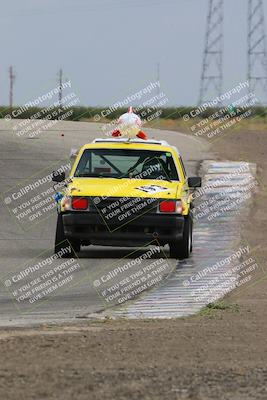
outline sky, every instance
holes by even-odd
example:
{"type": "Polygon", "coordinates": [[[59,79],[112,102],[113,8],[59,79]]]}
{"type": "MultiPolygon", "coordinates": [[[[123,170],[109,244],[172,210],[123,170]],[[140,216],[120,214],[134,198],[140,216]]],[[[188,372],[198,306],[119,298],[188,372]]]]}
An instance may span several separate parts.
{"type": "MultiPolygon", "coordinates": [[[[195,105],[198,101],[202,60],[208,5],[208,0],[12,0],[1,4],[0,33],[2,42],[0,64],[0,104],[8,104],[9,95],[8,68],[13,65],[16,76],[14,88],[14,104],[22,105],[57,86],[59,69],[63,67],[64,79],[69,79],[81,105],[90,106],[107,106],[136,92],[157,80],[157,63],[160,63],[160,79],[161,89],[168,99],[168,106],[195,105]]],[[[245,81],[247,76],[247,0],[225,0],[224,39],[224,81],[223,90],[227,91],[241,81],[245,81]]],[[[267,18],[267,0],[264,1],[266,22],[267,18]]]]}

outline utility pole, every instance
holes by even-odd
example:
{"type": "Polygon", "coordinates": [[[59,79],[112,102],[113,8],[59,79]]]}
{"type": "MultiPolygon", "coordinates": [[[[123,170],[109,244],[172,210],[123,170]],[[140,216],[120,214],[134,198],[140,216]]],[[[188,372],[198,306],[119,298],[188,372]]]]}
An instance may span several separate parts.
{"type": "Polygon", "coordinates": [[[10,110],[12,110],[13,106],[13,92],[15,77],[15,75],[13,71],[13,67],[11,65],[9,68],[9,84],[10,82],[9,89],[9,102],[10,110]]]}
{"type": "Polygon", "coordinates": [[[266,105],[267,101],[267,56],[266,43],[265,24],[264,15],[263,0],[248,0],[248,70],[249,92],[253,92],[258,98],[258,103],[266,105]]]}
{"type": "Polygon", "coordinates": [[[223,0],[209,0],[209,6],[207,20],[207,27],[205,39],[205,44],[202,67],[201,80],[199,99],[199,104],[202,104],[207,101],[214,99],[222,94],[223,76],[223,20],[224,16],[223,5],[223,0]]]}
{"type": "MultiPolygon", "coordinates": [[[[160,64],[158,61],[157,66],[157,83],[158,81],[160,85],[160,64]]],[[[160,86],[158,86],[157,89],[157,95],[161,94],[160,93],[160,86]]]]}
{"type": "Polygon", "coordinates": [[[63,78],[63,71],[61,68],[59,71],[59,106],[61,109],[62,105],[62,94],[63,90],[62,86],[63,78]]]}

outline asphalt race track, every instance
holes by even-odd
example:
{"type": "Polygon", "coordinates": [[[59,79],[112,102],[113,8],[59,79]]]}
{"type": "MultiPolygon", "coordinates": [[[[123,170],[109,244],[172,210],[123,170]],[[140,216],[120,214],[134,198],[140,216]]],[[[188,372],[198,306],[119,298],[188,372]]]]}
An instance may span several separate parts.
{"type": "MultiPolygon", "coordinates": [[[[93,276],[110,263],[116,265],[123,257],[127,258],[132,250],[128,248],[103,247],[93,246],[82,249],[79,255],[80,269],[75,272],[75,281],[55,293],[47,299],[36,302],[30,307],[24,306],[23,302],[17,301],[19,294],[26,293],[26,287],[19,293],[20,288],[10,285],[9,277],[43,261],[52,256],[56,221],[56,213],[55,209],[44,208],[43,216],[38,215],[38,207],[35,220],[30,223],[19,210],[24,194],[24,188],[50,173],[59,165],[69,162],[69,156],[71,148],[78,148],[85,143],[90,142],[97,137],[101,137],[100,124],[77,122],[58,122],[49,130],[37,134],[30,135],[24,131],[22,121],[9,121],[1,120],[0,124],[1,146],[1,187],[2,205],[0,213],[1,226],[0,249],[0,272],[1,284],[0,295],[1,325],[25,325],[40,322],[66,321],[86,314],[90,314],[103,309],[103,302],[92,284],[93,276]],[[17,193],[17,199],[11,202],[10,197],[11,193],[17,193]]],[[[164,139],[178,147],[184,158],[189,175],[197,173],[201,160],[208,158],[208,146],[195,138],[173,132],[148,129],[149,136],[158,139],[164,139]]],[[[41,185],[32,191],[31,200],[33,205],[39,194],[44,191],[45,185],[41,185]]]]}

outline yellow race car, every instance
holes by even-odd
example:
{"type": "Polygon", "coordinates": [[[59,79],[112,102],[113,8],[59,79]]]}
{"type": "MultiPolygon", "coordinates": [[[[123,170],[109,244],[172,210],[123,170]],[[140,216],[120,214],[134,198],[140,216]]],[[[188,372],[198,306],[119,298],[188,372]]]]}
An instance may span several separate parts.
{"type": "MultiPolygon", "coordinates": [[[[153,140],[95,139],[92,143],[84,145],[78,152],[64,190],[57,195],[58,208],[58,216],[55,243],[55,252],[60,251],[68,242],[71,247],[69,256],[79,252],[82,245],[133,246],[146,246],[154,240],[160,245],[169,245],[171,258],[188,258],[192,249],[192,234],[193,230],[192,199],[191,189],[201,186],[201,177],[195,177],[187,178],[182,159],[177,149],[166,142],[153,140]]],[[[58,183],[65,181],[65,173],[53,172],[53,181],[58,183]]]]}

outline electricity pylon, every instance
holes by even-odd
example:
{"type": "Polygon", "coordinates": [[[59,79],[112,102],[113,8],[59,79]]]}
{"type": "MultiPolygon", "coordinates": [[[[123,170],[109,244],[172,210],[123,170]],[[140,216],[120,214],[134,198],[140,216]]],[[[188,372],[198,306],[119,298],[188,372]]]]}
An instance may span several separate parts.
{"type": "Polygon", "coordinates": [[[264,15],[263,0],[248,0],[248,71],[249,91],[254,93],[258,100],[258,104],[267,104],[267,58],[266,43],[265,24],[264,15]]]}
{"type": "Polygon", "coordinates": [[[207,20],[207,27],[205,39],[205,46],[203,58],[199,103],[200,104],[214,99],[222,94],[223,74],[223,19],[224,15],[223,4],[223,0],[209,0],[209,6],[207,20]]]}

